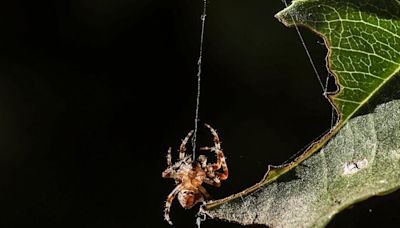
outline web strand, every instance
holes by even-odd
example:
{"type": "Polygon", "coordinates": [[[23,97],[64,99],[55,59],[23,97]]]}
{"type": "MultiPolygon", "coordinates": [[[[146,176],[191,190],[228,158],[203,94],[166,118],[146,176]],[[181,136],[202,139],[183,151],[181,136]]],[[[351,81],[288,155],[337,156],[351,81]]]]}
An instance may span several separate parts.
{"type": "MultiPolygon", "coordinates": [[[[317,70],[313,60],[302,36],[300,31],[298,27],[294,21],[294,19],[292,15],[290,15],[291,18],[295,27],[297,33],[300,39],[302,45],[304,49],[312,67],[315,74],[322,89],[324,93],[327,92],[327,87],[325,87],[322,81],[322,79],[317,70]]],[[[288,5],[287,0],[282,0],[286,7],[288,7],[288,5]]]]}
{"type": "MultiPolygon", "coordinates": [[[[331,129],[333,128],[336,122],[336,112],[334,106],[332,106],[331,111],[331,129]]],[[[326,92],[328,91],[329,81],[330,77],[333,77],[329,72],[326,78],[325,89],[324,94],[326,97],[326,92]]]]}
{"type": "Polygon", "coordinates": [[[207,4],[207,0],[203,0],[203,10],[201,16],[201,28],[200,41],[199,58],[197,64],[198,68],[197,75],[197,96],[196,101],[195,120],[194,133],[191,141],[192,143],[192,152],[193,160],[195,160],[196,142],[197,138],[197,134],[199,118],[200,99],[201,83],[201,77],[203,48],[205,29],[206,16],[207,4]]]}
{"type": "MultiPolygon", "coordinates": [[[[317,70],[313,60],[301,33],[298,27],[294,21],[294,19],[292,15],[290,15],[297,33],[304,49],[306,53],[310,63],[316,76],[321,87],[323,91],[323,94],[325,97],[328,90],[329,84],[329,80],[332,76],[329,72],[326,78],[325,85],[323,84],[322,79],[317,70]]],[[[336,112],[334,107],[332,105],[331,116],[331,127],[332,129],[336,122],[336,112]]],[[[287,0],[282,0],[286,7],[288,7],[288,5],[287,0]]]]}
{"type": "MultiPolygon", "coordinates": [[[[318,72],[307,46],[299,29],[294,20],[293,16],[291,14],[290,16],[291,18],[302,45],[305,51],[311,65],[320,85],[323,91],[323,95],[325,96],[328,90],[329,84],[329,80],[331,76],[328,72],[328,74],[325,81],[325,86],[322,79],[322,78],[318,72]]],[[[286,161],[283,163],[286,163],[296,157],[300,154],[304,152],[304,150],[310,146],[317,140],[318,140],[328,132],[331,130],[327,130],[327,131],[319,136],[308,145],[302,149],[292,156],[286,161]]],[[[331,118],[331,127],[332,129],[335,123],[336,113],[334,108],[332,105],[331,118]]],[[[282,0],[282,1],[287,8],[288,6],[287,0],[282,0]]]]}

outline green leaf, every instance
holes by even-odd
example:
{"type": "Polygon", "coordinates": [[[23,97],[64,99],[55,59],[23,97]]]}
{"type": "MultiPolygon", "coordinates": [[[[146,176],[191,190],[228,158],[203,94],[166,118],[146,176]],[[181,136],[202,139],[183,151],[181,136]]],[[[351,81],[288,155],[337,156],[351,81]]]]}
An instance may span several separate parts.
{"type": "Polygon", "coordinates": [[[328,59],[329,70],[335,75],[340,88],[340,92],[329,96],[339,113],[342,121],[348,120],[359,109],[399,72],[400,68],[400,6],[398,0],[297,0],[288,8],[280,12],[276,16],[281,22],[288,26],[295,24],[307,26],[325,38],[329,50],[328,59]]]}
{"type": "Polygon", "coordinates": [[[379,106],[373,113],[351,119],[327,145],[318,153],[308,159],[287,174],[285,182],[276,181],[246,197],[236,199],[212,209],[202,211],[212,218],[222,219],[239,223],[244,225],[251,224],[263,224],[269,227],[322,227],[327,224],[334,215],[351,204],[375,195],[387,193],[395,190],[400,187],[400,99],[379,106]]]}
{"type": "MultiPolygon", "coordinates": [[[[299,165],[312,161],[312,156],[331,140],[337,133],[353,117],[360,114],[367,106],[370,110],[370,105],[377,100],[388,101],[386,90],[390,86],[393,92],[393,85],[400,85],[400,83],[394,83],[398,78],[400,67],[400,5],[398,0],[294,0],[291,5],[275,16],[287,26],[299,25],[307,27],[323,37],[328,48],[327,65],[330,71],[335,77],[338,91],[326,95],[338,113],[339,118],[334,128],[304,151],[304,153],[291,162],[280,166],[270,166],[265,176],[260,182],[245,190],[221,200],[206,203],[201,209],[210,215],[223,208],[238,204],[244,207],[239,199],[245,201],[257,194],[280,185],[272,182],[278,180],[283,174],[285,179],[294,169],[299,170],[299,165]]],[[[355,198],[345,204],[339,203],[342,208],[361,199],[355,198]]],[[[331,150],[332,156],[338,156],[339,152],[331,150]]],[[[270,203],[279,208],[283,207],[275,203],[270,203]]],[[[287,192],[296,192],[296,190],[287,189],[287,192]]],[[[336,162],[327,159],[326,163],[336,162]]],[[[283,191],[283,195],[275,198],[287,196],[283,191]]],[[[399,91],[399,86],[394,89],[399,91]]],[[[295,216],[298,220],[301,216],[295,216]]],[[[276,218],[270,218],[271,222],[276,218]]],[[[287,205],[282,201],[282,205],[287,205]]]]}

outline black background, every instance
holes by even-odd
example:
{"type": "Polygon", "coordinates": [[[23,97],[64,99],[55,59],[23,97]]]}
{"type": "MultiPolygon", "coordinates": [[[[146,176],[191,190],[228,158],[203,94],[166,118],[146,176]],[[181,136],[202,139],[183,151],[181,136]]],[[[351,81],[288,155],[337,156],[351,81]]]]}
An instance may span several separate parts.
{"type": "MultiPolygon", "coordinates": [[[[174,186],[173,181],[160,178],[166,165],[165,157],[168,146],[179,147],[180,141],[194,125],[196,85],[196,65],[199,42],[201,1],[183,0],[118,0],[22,1],[1,1],[0,8],[0,227],[169,227],[163,220],[163,208],[166,197],[174,186]]],[[[207,187],[216,199],[239,191],[259,181],[265,173],[268,164],[280,164],[300,150],[330,127],[331,111],[329,103],[323,98],[321,89],[294,29],[287,29],[272,16],[285,6],[278,0],[264,1],[217,0],[209,3],[204,54],[200,116],[202,123],[207,122],[219,130],[230,169],[230,178],[218,189],[207,187]]],[[[384,224],[399,225],[400,193],[362,202],[337,216],[329,227],[373,227],[384,224]]],[[[307,30],[302,30],[321,76],[326,77],[325,62],[326,48],[321,44],[322,40],[307,30]]],[[[196,209],[184,210],[175,202],[170,215],[177,227],[194,227],[196,209]]],[[[199,133],[199,145],[210,145],[212,138],[202,126],[199,133]]],[[[239,227],[239,225],[207,220],[202,227],[239,227]]]]}

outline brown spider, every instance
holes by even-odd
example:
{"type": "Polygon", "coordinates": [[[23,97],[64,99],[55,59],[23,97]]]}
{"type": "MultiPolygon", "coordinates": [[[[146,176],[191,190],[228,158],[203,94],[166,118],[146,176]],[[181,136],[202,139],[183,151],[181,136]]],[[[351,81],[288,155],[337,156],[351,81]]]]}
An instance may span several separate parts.
{"type": "Polygon", "coordinates": [[[177,185],[174,189],[168,196],[165,206],[164,217],[167,222],[172,225],[169,215],[172,202],[176,195],[178,194],[178,199],[182,207],[186,209],[192,208],[196,204],[210,198],[210,196],[202,185],[203,182],[220,188],[221,182],[219,181],[228,179],[228,169],[223,152],[220,145],[221,143],[217,133],[210,125],[206,124],[204,125],[209,128],[214,138],[214,147],[203,147],[199,149],[215,152],[218,161],[214,164],[207,164],[207,157],[203,155],[198,156],[197,161],[193,161],[190,155],[185,156],[186,147],[185,146],[189,139],[192,135],[194,131],[190,131],[186,137],[182,141],[179,152],[179,161],[172,165],[171,156],[171,146],[168,150],[167,159],[168,168],[162,173],[162,178],[173,178],[177,185]],[[222,168],[223,173],[215,172],[222,168]]]}

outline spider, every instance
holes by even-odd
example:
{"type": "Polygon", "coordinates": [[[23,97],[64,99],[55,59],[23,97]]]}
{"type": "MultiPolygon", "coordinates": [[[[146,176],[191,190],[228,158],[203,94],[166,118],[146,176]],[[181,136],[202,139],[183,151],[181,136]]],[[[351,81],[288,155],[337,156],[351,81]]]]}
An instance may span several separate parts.
{"type": "Polygon", "coordinates": [[[217,158],[217,162],[213,164],[208,164],[206,155],[200,155],[196,161],[193,161],[190,155],[185,156],[186,144],[192,135],[193,134],[193,130],[189,132],[187,136],[182,141],[179,151],[179,160],[174,164],[172,164],[171,157],[171,146],[168,150],[167,156],[167,162],[168,166],[162,174],[162,178],[170,178],[174,179],[177,185],[168,196],[166,201],[164,215],[165,220],[171,225],[172,225],[169,214],[172,202],[176,195],[178,195],[178,200],[182,207],[186,209],[190,209],[199,202],[202,202],[206,199],[210,199],[210,195],[202,185],[203,182],[220,188],[221,182],[219,181],[228,179],[228,169],[223,152],[221,149],[221,143],[217,132],[210,125],[206,124],[204,125],[210,129],[211,133],[214,137],[214,147],[203,147],[199,149],[214,152],[217,158]],[[222,168],[222,172],[217,172],[217,171],[222,168]]]}

